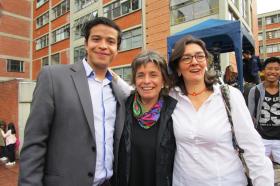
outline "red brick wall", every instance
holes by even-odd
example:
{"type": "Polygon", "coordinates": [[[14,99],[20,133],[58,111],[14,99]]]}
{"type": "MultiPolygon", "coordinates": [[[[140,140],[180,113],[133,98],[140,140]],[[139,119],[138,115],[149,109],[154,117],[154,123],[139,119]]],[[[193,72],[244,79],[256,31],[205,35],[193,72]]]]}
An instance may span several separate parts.
{"type": "Polygon", "coordinates": [[[31,1],[23,0],[1,0],[2,7],[4,10],[12,13],[15,14],[27,17],[31,17],[31,1]]]}
{"type": "Polygon", "coordinates": [[[1,21],[0,32],[3,32],[24,37],[29,37],[30,31],[30,26],[31,26],[29,22],[25,20],[19,19],[11,16],[5,15],[4,14],[1,18],[1,21]]]}
{"type": "Polygon", "coordinates": [[[3,36],[0,36],[0,54],[12,56],[25,58],[29,58],[29,43],[30,45],[29,41],[21,40],[7,37],[3,36]]]}
{"type": "Polygon", "coordinates": [[[10,81],[0,82],[0,103],[1,107],[0,112],[0,120],[4,120],[7,124],[10,122],[11,122],[15,123],[16,129],[17,132],[18,130],[18,83],[19,85],[18,80],[12,80],[10,81]]]}

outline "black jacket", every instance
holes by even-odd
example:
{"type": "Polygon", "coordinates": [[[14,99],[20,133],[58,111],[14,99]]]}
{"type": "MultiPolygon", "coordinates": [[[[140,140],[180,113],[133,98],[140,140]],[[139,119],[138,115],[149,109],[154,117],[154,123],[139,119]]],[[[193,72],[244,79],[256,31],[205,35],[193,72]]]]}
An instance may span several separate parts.
{"type": "MultiPolygon", "coordinates": [[[[174,158],[176,146],[173,128],[173,122],[171,116],[175,108],[177,101],[169,96],[164,96],[164,102],[163,106],[161,110],[159,122],[160,122],[158,133],[158,138],[156,148],[156,165],[155,169],[156,181],[156,186],[168,186],[172,185],[172,178],[174,158]]],[[[118,186],[127,186],[129,182],[130,175],[131,149],[131,125],[133,124],[132,101],[133,103],[134,94],[127,99],[126,105],[126,115],[125,124],[122,135],[120,144],[119,155],[119,164],[117,176],[117,180],[118,186]]]]}

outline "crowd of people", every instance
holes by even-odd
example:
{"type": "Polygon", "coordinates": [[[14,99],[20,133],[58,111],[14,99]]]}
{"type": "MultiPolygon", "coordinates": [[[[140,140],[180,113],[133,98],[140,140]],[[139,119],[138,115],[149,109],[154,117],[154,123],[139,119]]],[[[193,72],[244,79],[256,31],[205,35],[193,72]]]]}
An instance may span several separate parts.
{"type": "MultiPolygon", "coordinates": [[[[188,35],[177,41],[167,62],[162,55],[154,51],[144,51],[135,57],[131,64],[132,73],[131,86],[108,68],[116,57],[122,40],[122,34],[118,25],[109,19],[98,17],[86,23],[84,30],[86,56],[82,61],[69,65],[55,65],[44,67],[39,75],[36,87],[34,91],[30,114],[25,127],[23,146],[20,155],[19,186],[41,185],[50,186],[56,185],[111,186],[222,186],[274,186],[274,173],[271,159],[279,164],[279,128],[280,124],[279,101],[279,83],[280,63],[278,58],[267,59],[264,65],[266,79],[262,84],[257,77],[252,78],[258,85],[250,90],[248,99],[249,111],[242,93],[231,83],[238,77],[229,72],[225,75],[225,81],[234,86],[219,85],[216,73],[209,68],[209,54],[203,41],[188,35]],[[260,92],[256,103],[256,87],[260,92]]],[[[5,138],[7,148],[7,136],[16,134],[9,127],[7,132],[2,134],[5,138]]],[[[15,160],[10,156],[9,161],[15,160]]]]}

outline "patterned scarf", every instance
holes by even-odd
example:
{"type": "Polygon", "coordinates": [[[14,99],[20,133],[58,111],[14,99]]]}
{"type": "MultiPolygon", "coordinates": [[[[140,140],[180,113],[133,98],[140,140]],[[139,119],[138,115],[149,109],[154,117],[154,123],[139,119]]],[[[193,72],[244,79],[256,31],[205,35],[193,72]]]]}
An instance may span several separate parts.
{"type": "Polygon", "coordinates": [[[133,104],[133,116],[137,119],[138,123],[142,128],[147,129],[151,128],[158,120],[160,116],[160,112],[163,104],[163,100],[162,98],[150,109],[151,110],[147,112],[141,102],[139,97],[137,93],[135,93],[133,104]]]}

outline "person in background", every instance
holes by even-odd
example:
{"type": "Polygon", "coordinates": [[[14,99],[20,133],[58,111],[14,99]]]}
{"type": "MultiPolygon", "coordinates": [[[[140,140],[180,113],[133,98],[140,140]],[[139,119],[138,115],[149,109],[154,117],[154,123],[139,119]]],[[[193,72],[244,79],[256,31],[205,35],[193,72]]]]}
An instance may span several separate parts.
{"type": "Polygon", "coordinates": [[[248,50],[244,50],[246,51],[243,51],[243,73],[244,81],[248,83],[251,83],[256,84],[260,83],[260,78],[259,74],[260,68],[260,61],[259,57],[256,56],[252,54],[252,52],[248,50]]]}
{"type": "Polygon", "coordinates": [[[4,121],[0,124],[0,161],[5,162],[7,161],[6,148],[5,139],[3,135],[1,134],[4,134],[6,131],[6,125],[4,121]]]}
{"type": "Polygon", "coordinates": [[[42,185],[47,186],[75,186],[79,185],[84,186],[109,186],[115,182],[113,176],[116,172],[118,163],[118,153],[119,142],[123,127],[125,110],[124,103],[125,99],[114,82],[112,82],[112,75],[108,70],[109,65],[111,64],[117,55],[121,44],[122,33],[120,28],[112,20],[102,17],[98,17],[85,23],[84,30],[86,56],[81,62],[77,61],[73,64],[67,65],[54,65],[46,67],[41,71],[34,91],[30,114],[25,128],[24,141],[20,156],[19,186],[26,186],[42,185]]]}
{"type": "Polygon", "coordinates": [[[263,69],[265,81],[253,87],[250,91],[248,99],[248,107],[254,122],[256,128],[260,135],[262,136],[266,151],[266,156],[271,157],[274,162],[279,165],[280,163],[280,115],[279,111],[280,107],[280,86],[279,82],[280,74],[280,59],[277,57],[271,57],[266,59],[264,63],[264,71],[263,69]]]}
{"type": "Polygon", "coordinates": [[[238,80],[237,82],[238,75],[235,71],[234,73],[234,70],[232,66],[233,65],[228,65],[225,70],[224,79],[223,77],[224,83],[225,83],[234,87],[238,88],[238,80]]]}
{"type": "Polygon", "coordinates": [[[12,166],[15,165],[16,161],[15,163],[16,157],[15,157],[16,139],[16,130],[14,124],[15,123],[9,123],[7,126],[7,132],[5,133],[1,130],[2,135],[5,139],[7,155],[8,159],[8,162],[4,165],[8,166],[12,166]]]}
{"type": "MultiPolygon", "coordinates": [[[[169,63],[175,86],[170,92],[171,96],[177,99],[178,102],[172,116],[173,121],[174,133],[176,140],[176,150],[174,162],[173,179],[173,186],[183,186],[187,185],[196,186],[212,186],[216,185],[237,186],[243,186],[247,185],[247,181],[242,164],[235,149],[233,148],[231,126],[228,117],[219,85],[216,84],[215,74],[211,74],[206,70],[208,55],[204,42],[190,36],[186,36],[176,42],[169,63]]],[[[230,94],[231,113],[233,121],[235,134],[239,145],[244,151],[244,157],[249,169],[249,173],[254,186],[274,186],[273,170],[271,162],[264,154],[265,150],[260,136],[254,128],[251,117],[241,93],[238,89],[229,86],[230,94]]]]}
{"type": "Polygon", "coordinates": [[[169,86],[170,87],[167,70],[167,65],[165,59],[155,52],[151,51],[145,51],[138,55],[133,61],[131,65],[132,69],[132,82],[135,86],[135,91],[128,97],[126,104],[126,116],[125,123],[120,145],[119,158],[118,181],[118,186],[167,186],[172,185],[172,180],[173,164],[176,145],[173,130],[173,124],[171,115],[176,105],[177,101],[168,95],[169,86]]]}

